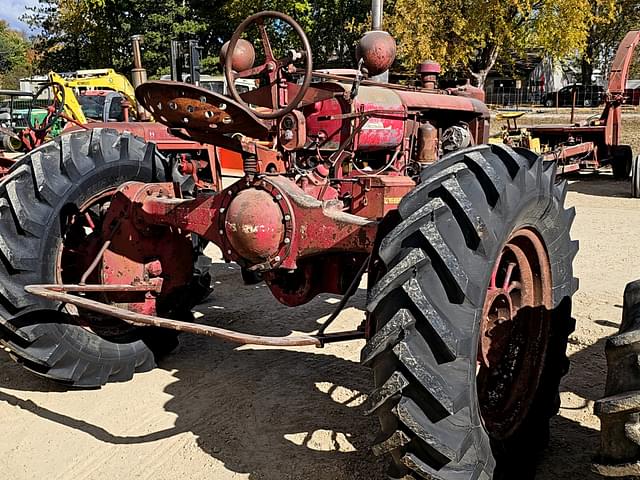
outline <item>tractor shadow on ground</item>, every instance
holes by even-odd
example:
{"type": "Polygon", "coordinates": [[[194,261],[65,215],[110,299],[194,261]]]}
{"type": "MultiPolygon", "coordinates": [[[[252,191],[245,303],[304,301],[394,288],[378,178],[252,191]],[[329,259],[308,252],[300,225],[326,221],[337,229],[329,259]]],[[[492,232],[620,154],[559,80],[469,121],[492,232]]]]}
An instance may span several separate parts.
{"type": "MultiPolygon", "coordinates": [[[[104,442],[115,444],[135,444],[167,439],[185,432],[193,433],[200,449],[231,472],[248,475],[250,479],[383,480],[386,463],[372,455],[370,448],[379,429],[377,419],[363,416],[362,400],[373,384],[371,373],[357,362],[361,342],[345,343],[330,351],[307,347],[303,349],[247,348],[203,337],[182,335],[180,349],[160,362],[160,368],[168,370],[175,379],[163,391],[171,396],[163,409],[176,415],[174,427],[139,436],[125,437],[115,435],[95,425],[48,410],[0,391],[0,400],[16,405],[46,419],[84,432],[104,442]]],[[[591,460],[598,448],[599,430],[582,425],[580,419],[592,412],[593,401],[602,396],[606,374],[603,339],[580,350],[578,345],[572,345],[571,368],[561,385],[563,396],[562,415],[551,419],[551,444],[543,453],[535,478],[539,480],[568,479],[596,480],[602,478],[591,471],[591,460]]],[[[199,322],[265,335],[288,335],[292,330],[310,332],[317,328],[319,319],[330,314],[337,302],[335,296],[323,295],[303,307],[288,309],[277,302],[264,284],[244,286],[237,265],[216,264],[216,274],[219,284],[210,301],[197,309],[203,314],[199,322]]],[[[0,378],[0,385],[23,390],[54,391],[57,385],[24,373],[17,365],[14,369],[2,368],[0,372],[13,371],[17,378],[0,378]]],[[[364,307],[365,293],[361,288],[349,304],[359,309],[364,307]]]]}
{"type": "MultiPolygon", "coordinates": [[[[338,347],[351,350],[349,361],[325,350],[308,347],[298,350],[270,348],[258,349],[243,347],[205,337],[182,335],[179,350],[161,360],[159,367],[170,371],[175,380],[164,388],[171,397],[163,409],[177,416],[173,427],[138,436],[118,436],[96,425],[42,407],[31,401],[0,391],[0,401],[9,403],[45,419],[86,433],[103,442],[120,445],[145,443],[171,438],[187,431],[196,436],[198,446],[211,457],[221,461],[230,472],[249,474],[250,479],[262,479],[383,480],[386,464],[372,456],[369,448],[378,430],[377,418],[364,417],[362,403],[372,384],[371,372],[357,362],[362,341],[350,342],[338,347]]],[[[289,309],[278,304],[264,284],[247,286],[242,283],[239,269],[236,265],[215,264],[215,276],[219,284],[210,301],[196,309],[202,314],[198,322],[264,335],[289,335],[292,330],[310,332],[318,328],[320,321],[332,312],[338,301],[335,296],[321,295],[305,306],[289,309]]],[[[15,374],[15,378],[0,378],[0,385],[12,389],[36,391],[56,391],[65,390],[56,384],[26,373],[16,365],[6,365],[0,372],[15,374]]],[[[364,307],[366,292],[361,288],[349,304],[360,310],[364,307]]],[[[348,328],[355,328],[360,319],[356,318],[348,328]]],[[[0,361],[12,362],[8,357],[0,361]]]]}
{"type": "Polygon", "coordinates": [[[602,477],[591,470],[591,462],[599,447],[600,437],[599,428],[592,428],[582,424],[580,420],[593,414],[593,402],[603,396],[606,377],[606,361],[604,353],[605,338],[602,338],[593,344],[581,349],[569,357],[571,362],[570,371],[563,379],[560,389],[563,400],[560,414],[551,419],[551,434],[549,446],[544,452],[538,467],[536,480],[545,480],[579,478],[583,480],[602,480],[602,477]]]}
{"type": "Polygon", "coordinates": [[[570,191],[582,194],[603,197],[626,198],[631,198],[631,185],[629,180],[618,180],[613,178],[612,174],[608,173],[601,173],[599,174],[589,173],[583,174],[576,174],[565,177],[569,181],[568,190],[570,191]]]}
{"type": "MultiPolygon", "coordinates": [[[[307,347],[296,350],[289,349],[237,347],[189,335],[182,340],[181,351],[162,362],[161,367],[174,370],[177,381],[167,386],[165,392],[174,397],[165,404],[166,410],[177,414],[175,428],[180,431],[189,431],[196,435],[199,447],[206,453],[222,462],[228,470],[248,475],[252,479],[382,479],[385,465],[374,458],[369,449],[378,430],[377,418],[364,417],[362,405],[366,394],[372,387],[372,373],[357,362],[362,341],[345,343],[327,350],[307,347]],[[340,349],[340,357],[335,355],[336,349],[340,349]]],[[[236,266],[217,264],[216,277],[222,284],[210,303],[198,309],[206,315],[201,321],[249,333],[268,335],[287,335],[293,331],[311,332],[319,327],[318,321],[332,312],[338,302],[336,296],[322,295],[308,304],[294,308],[286,308],[275,300],[266,285],[243,286],[236,266]]],[[[348,304],[361,310],[364,306],[366,294],[362,288],[348,304]]],[[[351,311],[349,328],[355,328],[363,314],[351,311]]]]}

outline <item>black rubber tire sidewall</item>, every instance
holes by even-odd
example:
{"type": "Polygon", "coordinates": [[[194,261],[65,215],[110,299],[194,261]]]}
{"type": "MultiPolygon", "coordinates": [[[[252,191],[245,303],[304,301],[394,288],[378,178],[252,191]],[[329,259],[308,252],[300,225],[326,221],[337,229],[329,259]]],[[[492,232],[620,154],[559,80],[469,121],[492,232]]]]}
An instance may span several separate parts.
{"type": "MultiPolygon", "coordinates": [[[[20,207],[26,211],[31,208],[42,226],[31,227],[37,229],[37,258],[42,259],[31,273],[24,275],[3,271],[16,290],[30,283],[57,283],[57,264],[61,241],[61,212],[66,205],[73,204],[79,207],[96,194],[115,189],[127,181],[153,182],[166,180],[164,166],[153,147],[128,134],[106,129],[94,129],[66,134],[31,152],[13,167],[9,175],[2,182],[4,195],[8,195],[10,182],[18,184],[12,198],[24,198],[20,207]],[[62,195],[53,195],[55,200],[42,198],[29,192],[37,182],[40,189],[44,178],[55,184],[57,177],[69,185],[62,195]],[[46,161],[54,161],[59,153],[65,158],[57,168],[52,164],[51,172],[44,172],[46,161]],[[34,171],[34,159],[40,161],[40,181],[34,171]],[[66,172],[71,167],[76,168],[76,161],[85,167],[66,172]],[[85,168],[92,163],[94,168],[85,168]]],[[[24,307],[14,316],[4,307],[3,324],[12,332],[3,334],[2,342],[9,347],[18,361],[40,375],[80,387],[95,387],[110,381],[128,381],[135,371],[145,371],[155,367],[155,356],[170,352],[177,344],[177,332],[153,328],[136,328],[122,338],[104,338],[79,325],[73,317],[60,310],[60,305],[25,293],[24,307]]],[[[14,215],[17,223],[30,214],[14,215]]],[[[11,235],[12,231],[5,231],[5,235],[11,235]]]]}
{"type": "MultiPolygon", "coordinates": [[[[454,365],[458,360],[474,365],[473,370],[469,365],[466,379],[453,381],[443,388],[462,389],[453,391],[467,400],[461,403],[470,407],[468,416],[458,417],[464,409],[448,414],[452,421],[465,431],[473,431],[473,446],[464,451],[464,458],[425,473],[442,479],[454,478],[462,471],[481,471],[494,478],[515,478],[510,470],[510,460],[529,464],[536,451],[544,447],[548,438],[548,423],[559,407],[558,385],[569,366],[565,355],[567,336],[574,326],[570,316],[570,296],[577,287],[572,275],[571,262],[578,246],[569,241],[569,228],[574,212],[563,209],[564,188],[554,184],[555,171],[551,163],[544,164],[533,153],[519,150],[518,154],[503,146],[482,146],[466,150],[475,155],[477,151],[486,156],[489,148],[494,152],[509,152],[511,166],[517,160],[519,171],[510,179],[501,172],[508,185],[492,210],[500,215],[488,216],[479,193],[463,187],[470,205],[478,208],[478,217],[493,219],[489,230],[496,233],[491,248],[486,251],[484,262],[466,258],[473,255],[458,255],[464,251],[463,247],[453,247],[461,241],[452,236],[445,244],[455,250],[455,257],[474,285],[475,298],[467,297],[459,308],[453,301],[448,308],[438,282],[426,283],[427,278],[435,278],[432,261],[415,267],[413,278],[425,287],[421,291],[442,317],[451,322],[460,332],[473,330],[471,334],[457,339],[467,346],[458,356],[444,363],[431,363],[431,366],[446,379],[447,364],[454,365]],[[537,231],[547,247],[552,269],[555,305],[561,318],[554,324],[550,336],[550,347],[545,358],[542,380],[536,393],[534,403],[527,416],[527,419],[516,433],[505,442],[490,441],[481,420],[475,383],[475,359],[477,354],[479,323],[476,316],[482,308],[492,269],[498,254],[513,231],[529,226],[537,231]],[[495,461],[499,461],[494,473],[495,461]]],[[[375,446],[386,444],[394,461],[392,476],[409,473],[399,462],[403,455],[417,454],[411,443],[397,448],[394,437],[400,429],[406,433],[408,427],[402,425],[393,411],[405,395],[389,397],[372,409],[378,413],[383,430],[381,443],[375,446]]],[[[406,372],[407,364],[402,365],[396,354],[393,355],[388,344],[382,351],[375,349],[376,338],[371,339],[363,351],[363,360],[373,366],[377,389],[371,396],[376,403],[382,385],[389,379],[392,372],[406,372]]],[[[394,292],[404,288],[400,283],[386,290],[384,274],[372,274],[374,281],[383,284],[383,293],[370,289],[370,315],[375,323],[376,313],[382,310],[383,322],[391,321],[395,312],[411,310],[411,305],[397,298],[408,298],[406,295],[399,297],[394,292]]],[[[423,173],[423,184],[464,162],[465,151],[447,157],[423,173]]],[[[441,387],[416,384],[416,377],[409,384],[408,400],[417,402],[415,395],[425,389],[431,404],[441,387]]],[[[409,257],[401,253],[402,248],[417,249],[410,240],[410,235],[394,237],[408,243],[409,247],[402,247],[388,268],[395,269],[409,257]]],[[[416,327],[408,327],[395,341],[389,337],[392,346],[410,342],[415,338],[416,327]]],[[[457,221],[448,213],[441,217],[433,213],[430,222],[445,229],[457,221]]],[[[428,206],[426,203],[431,197],[417,195],[411,200],[404,199],[399,208],[411,201],[420,210],[428,206]]],[[[405,222],[416,210],[407,206],[403,215],[405,222]]],[[[418,453],[427,446],[414,436],[410,442],[419,441],[418,453]]],[[[384,324],[371,326],[380,334],[384,324]]],[[[435,183],[428,187],[434,191],[443,184],[435,183]]],[[[444,443],[455,437],[456,434],[446,434],[444,443]]],[[[424,318],[415,318],[415,324],[427,322],[424,318]]],[[[523,463],[517,463],[517,469],[521,474],[523,463]]],[[[399,240],[392,240],[392,244],[400,245],[399,240]]],[[[427,341],[429,348],[432,348],[432,340],[427,341]]]]}

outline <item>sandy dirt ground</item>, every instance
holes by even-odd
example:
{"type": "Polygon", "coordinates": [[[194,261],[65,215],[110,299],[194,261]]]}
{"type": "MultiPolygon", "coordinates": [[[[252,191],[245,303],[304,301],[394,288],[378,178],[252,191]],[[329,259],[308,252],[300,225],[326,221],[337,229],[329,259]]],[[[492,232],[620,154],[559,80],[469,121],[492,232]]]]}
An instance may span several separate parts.
{"type": "MultiPolygon", "coordinates": [[[[163,360],[156,370],[135,376],[134,380],[89,391],[64,390],[23,370],[4,353],[0,354],[0,471],[5,479],[139,479],[301,479],[344,480],[384,478],[384,462],[374,458],[368,450],[377,430],[376,420],[362,416],[362,403],[372,383],[370,372],[358,364],[361,340],[320,348],[281,349],[236,347],[219,341],[184,335],[178,350],[163,360]]],[[[640,256],[637,251],[640,201],[629,198],[629,185],[606,174],[585,176],[571,182],[567,202],[578,210],[572,233],[582,244],[574,266],[581,285],[574,301],[577,329],[570,339],[571,370],[562,383],[562,410],[552,422],[552,440],[535,477],[541,479],[600,479],[590,471],[590,459],[597,447],[599,422],[592,414],[593,401],[603,393],[605,374],[602,338],[614,333],[620,322],[623,285],[640,276],[640,256]]],[[[273,299],[264,285],[243,286],[237,266],[216,264],[217,289],[210,302],[199,308],[200,321],[252,333],[285,335],[293,331],[311,331],[328,315],[339,299],[325,295],[298,309],[284,308],[273,299]]],[[[339,318],[335,328],[355,328],[363,318],[364,290],[360,289],[351,306],[339,318]]]]}

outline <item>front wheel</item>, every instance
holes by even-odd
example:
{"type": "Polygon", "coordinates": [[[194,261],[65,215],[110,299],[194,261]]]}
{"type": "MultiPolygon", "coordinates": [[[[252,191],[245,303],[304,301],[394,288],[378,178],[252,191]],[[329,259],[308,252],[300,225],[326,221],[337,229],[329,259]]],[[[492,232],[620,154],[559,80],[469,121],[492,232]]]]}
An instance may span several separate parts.
{"type": "Polygon", "coordinates": [[[466,478],[522,478],[522,472],[532,472],[531,462],[535,452],[547,444],[549,419],[559,411],[559,381],[569,368],[565,352],[568,336],[573,328],[569,302],[578,282],[572,277],[572,261],[578,246],[568,238],[574,212],[563,208],[565,184],[555,184],[555,164],[544,162],[532,152],[500,145],[474,147],[454,154],[423,172],[421,184],[401,201],[395,227],[383,236],[370,273],[368,342],[362,353],[362,361],[373,368],[376,388],[369,397],[368,411],[378,414],[382,432],[373,450],[377,454],[388,454],[392,461],[391,478],[410,476],[451,480],[466,478]]]}

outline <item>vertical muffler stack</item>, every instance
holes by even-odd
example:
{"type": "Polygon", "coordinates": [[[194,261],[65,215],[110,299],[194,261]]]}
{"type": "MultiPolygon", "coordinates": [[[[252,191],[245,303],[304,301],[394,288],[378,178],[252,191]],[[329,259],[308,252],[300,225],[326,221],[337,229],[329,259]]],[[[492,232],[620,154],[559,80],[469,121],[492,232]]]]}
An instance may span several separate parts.
{"type": "MultiPolygon", "coordinates": [[[[132,82],[134,88],[136,88],[147,81],[147,72],[142,66],[141,45],[144,39],[144,35],[134,35],[131,37],[133,56],[132,82]]],[[[147,120],[151,117],[149,114],[139,103],[137,109],[138,118],[142,120],[147,120]]]]}

